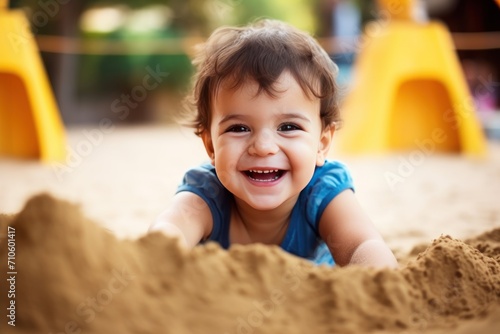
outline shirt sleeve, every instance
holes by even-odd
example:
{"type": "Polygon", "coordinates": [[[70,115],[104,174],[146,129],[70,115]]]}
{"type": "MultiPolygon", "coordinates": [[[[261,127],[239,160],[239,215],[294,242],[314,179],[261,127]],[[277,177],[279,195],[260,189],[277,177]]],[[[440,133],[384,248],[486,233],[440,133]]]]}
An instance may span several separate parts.
{"type": "Polygon", "coordinates": [[[350,173],[345,165],[339,162],[327,160],[323,166],[317,167],[314,175],[309,185],[306,209],[308,221],[313,223],[317,232],[318,230],[318,224],[325,209],[334,198],[343,191],[349,189],[354,190],[353,180],[350,173]]]}
{"type": "Polygon", "coordinates": [[[213,226],[210,239],[217,239],[221,231],[221,224],[225,221],[223,217],[227,216],[227,212],[229,205],[227,205],[228,199],[228,192],[220,182],[213,166],[209,164],[205,164],[188,170],[184,176],[183,179],[176,192],[189,191],[201,197],[207,204],[211,212],[213,221],[213,226]]]}

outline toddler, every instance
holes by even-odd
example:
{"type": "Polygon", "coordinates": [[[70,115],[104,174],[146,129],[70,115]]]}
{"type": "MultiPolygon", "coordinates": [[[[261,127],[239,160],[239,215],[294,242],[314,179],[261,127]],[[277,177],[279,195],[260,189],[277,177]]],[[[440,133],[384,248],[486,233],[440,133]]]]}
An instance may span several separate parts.
{"type": "Polygon", "coordinates": [[[215,31],[199,51],[194,61],[197,71],[194,89],[190,101],[196,113],[194,123],[195,133],[201,137],[211,162],[191,169],[186,173],[170,207],[162,213],[150,229],[178,237],[183,245],[191,247],[206,241],[217,241],[224,249],[233,244],[259,243],[279,246],[287,252],[320,264],[340,265],[355,264],[377,267],[397,267],[396,259],[356,200],[352,180],[346,166],[337,161],[326,159],[339,118],[336,81],[337,67],[312,37],[284,23],[270,20],[262,20],[247,27],[223,27],[215,31]]]}

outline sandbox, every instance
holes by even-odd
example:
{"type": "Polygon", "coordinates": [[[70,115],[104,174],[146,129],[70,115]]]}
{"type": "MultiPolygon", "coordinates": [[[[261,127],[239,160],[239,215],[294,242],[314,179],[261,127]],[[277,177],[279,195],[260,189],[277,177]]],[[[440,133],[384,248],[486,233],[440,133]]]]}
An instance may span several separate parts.
{"type": "MultiPolygon", "coordinates": [[[[77,164],[62,174],[50,167],[27,161],[0,160],[0,210],[1,214],[0,267],[5,279],[10,278],[8,264],[9,226],[14,229],[15,249],[15,327],[8,325],[10,283],[1,285],[0,308],[4,310],[0,327],[2,333],[325,333],[497,333],[500,328],[500,245],[498,193],[500,181],[500,145],[490,142],[488,159],[470,160],[456,155],[404,153],[386,156],[338,157],[334,147],[331,156],[342,160],[351,168],[359,200],[399,259],[400,270],[376,270],[353,267],[343,268],[318,267],[285,253],[278,248],[259,245],[233,247],[226,252],[214,244],[198,247],[190,252],[179,249],[174,241],[160,234],[146,235],[147,227],[168,203],[185,169],[206,159],[200,140],[186,130],[175,128],[117,128],[77,164]],[[400,174],[404,181],[391,185],[386,182],[387,173],[400,174]]],[[[70,144],[75,150],[86,138],[81,128],[69,131],[70,144]]]]}

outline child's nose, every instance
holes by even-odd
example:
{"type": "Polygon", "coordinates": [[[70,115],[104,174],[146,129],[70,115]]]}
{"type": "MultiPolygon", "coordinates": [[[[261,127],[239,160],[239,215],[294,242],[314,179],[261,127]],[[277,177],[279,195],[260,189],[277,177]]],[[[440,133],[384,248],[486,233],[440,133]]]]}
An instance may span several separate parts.
{"type": "Polygon", "coordinates": [[[254,134],[253,139],[249,147],[248,151],[250,155],[264,156],[276,154],[278,152],[279,148],[275,141],[273,134],[268,131],[264,130],[258,132],[254,134]]]}

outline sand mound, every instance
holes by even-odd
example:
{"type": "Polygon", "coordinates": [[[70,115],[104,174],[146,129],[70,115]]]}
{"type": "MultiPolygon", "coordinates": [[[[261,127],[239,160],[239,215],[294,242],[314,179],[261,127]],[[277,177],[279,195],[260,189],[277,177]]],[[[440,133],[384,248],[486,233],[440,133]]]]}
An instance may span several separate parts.
{"type": "MultiPolygon", "coordinates": [[[[261,245],[237,246],[226,252],[214,244],[195,248],[190,252],[179,249],[174,241],[160,234],[152,234],[135,241],[119,240],[84,217],[77,206],[43,195],[31,199],[20,213],[14,217],[0,216],[2,225],[1,260],[2,272],[7,273],[6,224],[15,228],[15,284],[16,328],[9,326],[4,316],[0,326],[1,332],[15,333],[292,333],[441,332],[451,328],[460,333],[497,331],[499,327],[500,267],[500,228],[466,243],[444,235],[398,270],[377,270],[354,267],[336,268],[317,267],[283,252],[277,247],[266,247],[261,245]]],[[[11,299],[5,298],[7,291],[1,291],[1,309],[5,311],[11,299]]]]}

